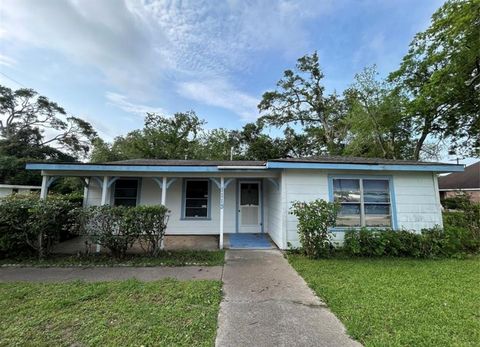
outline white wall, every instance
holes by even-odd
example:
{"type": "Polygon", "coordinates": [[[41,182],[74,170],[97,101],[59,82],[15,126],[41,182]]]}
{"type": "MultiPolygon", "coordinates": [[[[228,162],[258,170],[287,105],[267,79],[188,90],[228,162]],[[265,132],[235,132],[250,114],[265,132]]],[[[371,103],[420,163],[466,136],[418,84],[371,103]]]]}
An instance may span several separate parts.
{"type": "Polygon", "coordinates": [[[278,247],[283,249],[286,248],[283,230],[283,206],[281,196],[281,177],[276,181],[280,184],[278,188],[267,180],[264,180],[264,188],[265,196],[264,200],[265,204],[264,210],[265,218],[265,232],[267,232],[278,247]]]}
{"type": "MultiPolygon", "coordinates": [[[[358,171],[357,175],[368,175],[391,176],[393,181],[395,196],[397,225],[399,229],[413,230],[418,232],[423,228],[430,228],[436,225],[442,225],[441,207],[436,182],[436,176],[430,172],[380,172],[358,171]]],[[[319,170],[286,170],[284,175],[285,203],[285,208],[288,212],[294,200],[309,201],[320,199],[329,200],[328,175],[343,174],[353,175],[352,171],[346,172],[319,170]]],[[[297,230],[297,218],[287,212],[286,235],[287,239],[294,247],[299,245],[297,230]]],[[[343,241],[343,232],[336,232],[335,241],[343,241]]]]}
{"type": "MultiPolygon", "coordinates": [[[[220,213],[219,208],[220,192],[217,186],[212,182],[210,182],[211,188],[211,220],[181,220],[182,190],[182,178],[178,178],[169,188],[166,195],[166,205],[171,212],[166,233],[170,235],[180,234],[198,235],[219,234],[219,221],[220,213]]],[[[235,180],[229,184],[225,192],[224,233],[234,233],[236,225],[236,202],[235,198],[236,190],[236,182],[235,180]]],[[[143,177],[141,184],[141,191],[139,204],[146,205],[153,205],[160,204],[161,200],[161,190],[156,182],[151,178],[143,177]]],[[[91,181],[88,192],[86,202],[86,206],[100,205],[101,201],[101,190],[95,181],[91,181]]],[[[110,188],[108,201],[110,201],[111,191],[110,188]]]]}
{"type": "Polygon", "coordinates": [[[396,197],[397,219],[399,228],[418,231],[424,228],[430,228],[436,225],[443,226],[442,220],[441,207],[438,190],[436,175],[431,173],[401,173],[394,175],[394,182],[396,197]]]}

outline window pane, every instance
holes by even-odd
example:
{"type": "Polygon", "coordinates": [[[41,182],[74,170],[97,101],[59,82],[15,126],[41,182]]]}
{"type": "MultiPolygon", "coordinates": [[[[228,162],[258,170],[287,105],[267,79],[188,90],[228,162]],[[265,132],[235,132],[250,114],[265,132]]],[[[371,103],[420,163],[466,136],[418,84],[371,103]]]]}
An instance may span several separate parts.
{"type": "Polygon", "coordinates": [[[114,201],[114,205],[117,206],[136,206],[136,199],[123,199],[119,198],[121,199],[115,199],[114,201]]]}
{"type": "Polygon", "coordinates": [[[259,185],[256,183],[243,183],[242,182],[240,190],[241,189],[240,195],[241,193],[241,200],[240,204],[243,205],[253,205],[258,206],[259,204],[259,185]]]}
{"type": "Polygon", "coordinates": [[[185,197],[185,217],[190,218],[204,218],[208,217],[208,196],[209,184],[208,180],[186,180],[185,197]]]}
{"type": "Polygon", "coordinates": [[[185,205],[187,208],[194,207],[202,207],[207,208],[208,200],[209,199],[186,199],[185,205]]]}
{"type": "Polygon", "coordinates": [[[363,182],[364,202],[390,202],[389,189],[389,184],[388,180],[376,180],[365,179],[363,182]]]}
{"type": "Polygon", "coordinates": [[[360,226],[360,204],[342,204],[339,212],[337,216],[337,226],[342,226],[351,227],[360,226]]]}
{"type": "Polygon", "coordinates": [[[185,217],[199,217],[206,218],[207,216],[207,208],[195,207],[192,208],[188,207],[185,210],[185,217]]]}
{"type": "Polygon", "coordinates": [[[135,179],[136,180],[131,179],[127,180],[128,179],[120,179],[116,181],[115,180],[115,184],[116,188],[132,188],[136,189],[138,181],[135,179]]]}
{"type": "Polygon", "coordinates": [[[114,188],[115,186],[114,195],[114,205],[131,206],[136,206],[137,196],[138,180],[134,179],[118,179],[115,183],[114,188]]]}
{"type": "Polygon", "coordinates": [[[366,226],[373,227],[391,227],[390,209],[390,205],[385,205],[365,204],[365,222],[366,226]]]}
{"type": "Polygon", "coordinates": [[[360,202],[360,187],[358,179],[334,179],[333,182],[334,196],[334,200],[340,202],[360,202]]]}
{"type": "Polygon", "coordinates": [[[207,180],[203,181],[187,181],[186,184],[186,198],[207,198],[208,196],[208,184],[209,184],[207,180]]]}

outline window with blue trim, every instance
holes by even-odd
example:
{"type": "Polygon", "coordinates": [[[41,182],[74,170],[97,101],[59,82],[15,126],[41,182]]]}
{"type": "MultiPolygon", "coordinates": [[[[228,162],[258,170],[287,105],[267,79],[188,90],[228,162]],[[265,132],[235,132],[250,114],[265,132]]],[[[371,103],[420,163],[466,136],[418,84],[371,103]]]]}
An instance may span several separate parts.
{"type": "Polygon", "coordinates": [[[372,178],[333,178],[333,195],[334,201],[340,204],[340,210],[337,217],[337,227],[391,227],[392,223],[391,213],[390,186],[388,179],[372,178]]]}
{"type": "Polygon", "coordinates": [[[209,183],[209,180],[189,180],[191,179],[185,181],[184,209],[184,218],[194,218],[203,219],[208,218],[209,183]]]}

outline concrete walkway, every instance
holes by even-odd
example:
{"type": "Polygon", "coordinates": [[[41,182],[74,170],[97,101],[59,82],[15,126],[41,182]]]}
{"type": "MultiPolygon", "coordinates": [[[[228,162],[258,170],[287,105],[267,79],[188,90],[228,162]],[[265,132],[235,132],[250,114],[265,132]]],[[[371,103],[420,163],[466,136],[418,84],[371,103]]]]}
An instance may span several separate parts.
{"type": "Polygon", "coordinates": [[[260,251],[246,250],[232,250],[226,252],[226,260],[223,277],[224,284],[223,288],[225,297],[221,304],[218,322],[219,326],[217,333],[216,346],[327,346],[361,346],[346,335],[344,326],[313,293],[302,279],[288,263],[281,253],[276,250],[264,250],[260,251]]]}
{"type": "Polygon", "coordinates": [[[206,267],[192,266],[186,266],[184,267],[106,267],[44,268],[22,267],[8,267],[0,268],[0,282],[30,281],[35,282],[61,282],[77,280],[82,280],[90,282],[107,281],[115,281],[133,278],[143,281],[153,281],[168,278],[173,278],[179,280],[221,280],[223,267],[221,266],[210,266],[206,267]]]}

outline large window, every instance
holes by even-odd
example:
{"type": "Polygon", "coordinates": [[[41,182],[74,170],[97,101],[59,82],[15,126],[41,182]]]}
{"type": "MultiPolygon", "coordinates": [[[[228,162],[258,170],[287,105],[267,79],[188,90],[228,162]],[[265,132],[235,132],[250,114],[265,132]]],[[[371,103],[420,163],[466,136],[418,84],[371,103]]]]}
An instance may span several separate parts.
{"type": "Polygon", "coordinates": [[[114,198],[114,205],[119,206],[117,205],[128,206],[136,206],[137,202],[138,184],[138,179],[119,179],[115,181],[114,198]]]}
{"type": "Polygon", "coordinates": [[[208,218],[209,184],[209,180],[197,179],[185,179],[184,198],[184,218],[203,219],[208,218]]]}
{"type": "Polygon", "coordinates": [[[391,207],[389,183],[389,179],[367,178],[333,178],[333,193],[334,201],[339,203],[341,207],[337,219],[337,227],[391,227],[391,207]]]}

